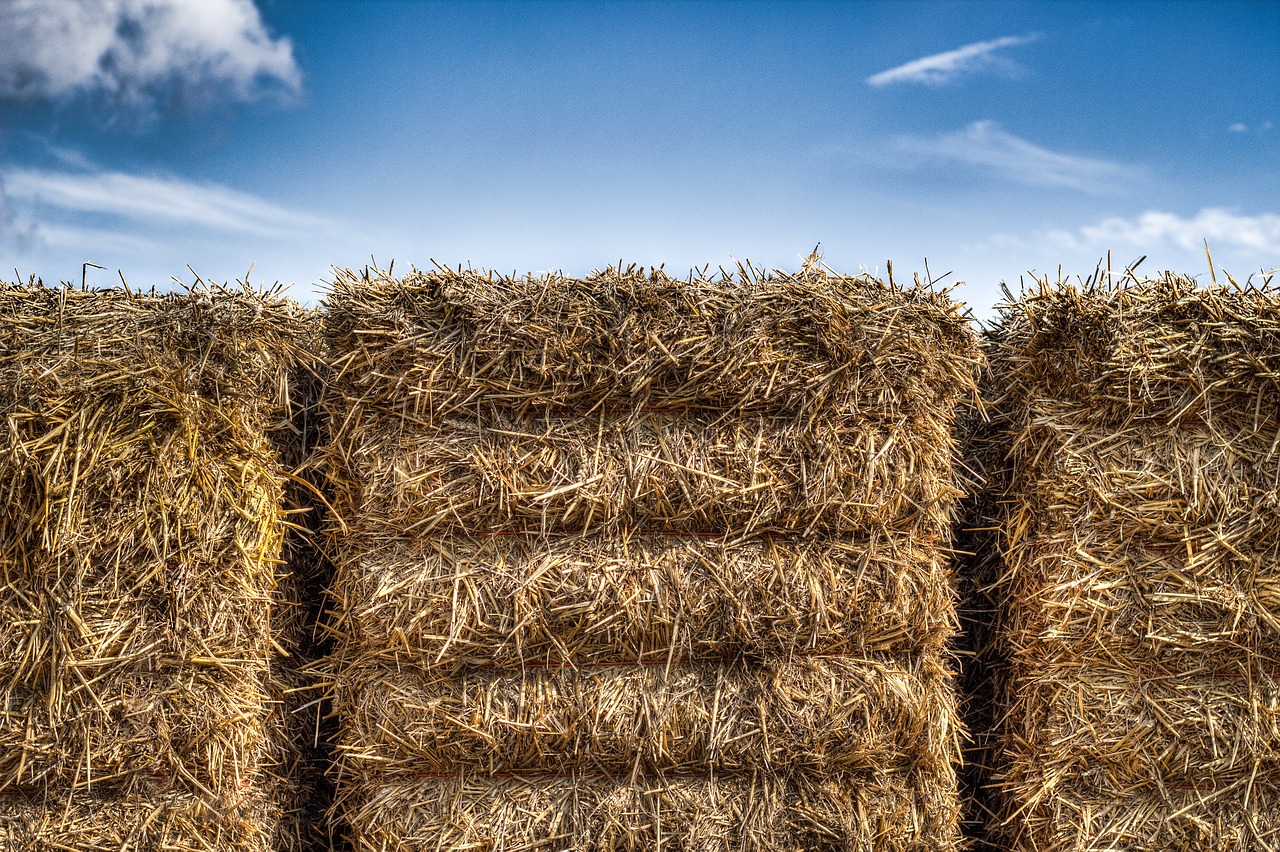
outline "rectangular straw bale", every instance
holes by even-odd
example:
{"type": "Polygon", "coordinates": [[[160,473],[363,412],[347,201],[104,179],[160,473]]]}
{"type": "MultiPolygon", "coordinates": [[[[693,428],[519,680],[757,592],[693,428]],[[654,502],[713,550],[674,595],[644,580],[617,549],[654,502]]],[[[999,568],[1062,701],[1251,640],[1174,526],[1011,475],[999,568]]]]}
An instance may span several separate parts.
{"type": "Polygon", "coordinates": [[[1001,605],[997,635],[1000,771],[994,782],[1004,798],[995,837],[1007,848],[1028,850],[1270,848],[1277,842],[1276,793],[1280,786],[1280,541],[1276,523],[1280,483],[1280,294],[1260,288],[1201,288],[1188,279],[1169,276],[1156,281],[1078,287],[1042,285],[1006,307],[991,340],[991,399],[1007,457],[1000,500],[1004,566],[994,592],[1001,605]]]}
{"type": "Polygon", "coordinates": [[[764,773],[745,777],[685,778],[611,778],[602,776],[506,778],[467,777],[408,779],[372,787],[351,788],[348,809],[355,848],[406,852],[423,849],[533,850],[634,851],[664,849],[710,852],[774,852],[778,850],[831,850],[837,852],[873,849],[891,852],[953,850],[957,818],[955,794],[926,774],[876,773],[820,779],[764,773]]]}
{"type": "Polygon", "coordinates": [[[1226,429],[1238,424],[1276,422],[1275,398],[1280,390],[1280,312],[1274,290],[1252,286],[1202,288],[1191,278],[1169,274],[1157,279],[1125,281],[1120,287],[1054,285],[1045,280],[999,310],[1001,318],[990,337],[1000,383],[992,388],[992,403],[1016,415],[1019,425],[1062,424],[1069,430],[1088,425],[1126,429],[1140,419],[1167,424],[1211,421],[1226,429]]]}
{"type": "Polygon", "coordinates": [[[1275,849],[1280,841],[1280,789],[1273,778],[1238,778],[1221,786],[1203,785],[1159,786],[1156,782],[1143,786],[1131,786],[1120,791],[1108,785],[1098,785],[1082,780],[1063,785],[1039,807],[1027,814],[1028,831],[1042,838],[1054,838],[1051,845],[1035,846],[1043,852],[1063,852],[1082,849],[1220,850],[1275,849]]]}
{"type": "Polygon", "coordinates": [[[442,417],[411,427],[386,417],[350,420],[351,434],[337,434],[331,446],[336,508],[352,518],[351,532],[375,539],[388,534],[432,531],[446,525],[477,531],[502,530],[563,531],[610,525],[701,531],[779,532],[858,531],[873,527],[924,536],[941,536],[947,528],[949,507],[959,493],[952,481],[952,449],[948,434],[908,424],[884,424],[852,417],[808,424],[783,415],[736,415],[647,412],[583,416],[555,414],[516,415],[486,406],[463,416],[442,417]]]}
{"type": "Polygon", "coordinates": [[[338,554],[334,586],[341,596],[335,628],[355,660],[379,661],[417,655],[437,667],[609,662],[678,661],[711,657],[787,658],[797,654],[844,654],[943,648],[954,626],[954,605],[946,555],[940,548],[873,538],[762,538],[739,540],[706,537],[593,533],[569,536],[428,537],[420,540],[390,540],[378,547],[338,554]]]}
{"type": "Polygon", "coordinates": [[[557,274],[513,279],[482,272],[442,270],[393,278],[389,273],[337,271],[328,300],[327,333],[338,355],[336,381],[344,398],[414,419],[431,418],[487,399],[517,410],[533,407],[594,410],[600,405],[633,409],[654,407],[787,410],[803,421],[812,412],[824,417],[875,412],[889,419],[948,419],[955,404],[968,393],[981,354],[961,310],[944,295],[926,287],[903,288],[866,276],[835,276],[815,263],[795,274],[765,273],[743,266],[738,277],[697,275],[679,281],[659,269],[609,269],[578,280],[557,274]]]}
{"type": "Polygon", "coordinates": [[[332,493],[327,541],[336,566],[332,687],[342,731],[336,807],[355,849],[824,849],[955,849],[958,805],[953,767],[955,700],[941,650],[955,621],[945,553],[958,488],[951,423],[957,403],[972,394],[981,353],[960,311],[940,292],[830,274],[811,262],[800,273],[672,280],[660,271],[610,270],[578,280],[555,276],[514,280],[466,272],[337,275],[325,325],[334,372],[324,399],[331,437],[317,459],[332,493]]]}
{"type": "Polygon", "coordinates": [[[1123,430],[1082,428],[1068,435],[1060,431],[1031,429],[1021,437],[1019,474],[1024,492],[1039,501],[1034,517],[1049,513],[1072,528],[1076,535],[1096,540],[1137,539],[1154,545],[1183,543],[1200,530],[1211,528],[1232,547],[1253,550],[1273,546],[1280,538],[1268,514],[1250,511],[1255,506],[1264,510],[1280,508],[1280,420],[1263,428],[1223,429],[1217,424],[1162,426],[1142,422],[1123,430]]]}
{"type": "Polygon", "coordinates": [[[874,658],[807,658],[765,666],[705,663],[526,668],[515,672],[479,669],[453,676],[413,669],[349,668],[340,673],[335,705],[344,722],[340,772],[381,778],[383,773],[514,772],[528,771],[686,774],[747,771],[762,766],[778,771],[801,769],[821,772],[892,771],[910,766],[947,776],[957,734],[949,673],[939,659],[884,654],[874,658]]]}
{"type": "Polygon", "coordinates": [[[1152,547],[1141,543],[1083,541],[1073,547],[1066,534],[1045,533],[1021,540],[1007,551],[1012,567],[1004,579],[1009,597],[1019,600],[1019,606],[1005,615],[1004,622],[1010,633],[1030,638],[1039,648],[1099,652],[1106,648],[1119,655],[1135,651],[1162,656],[1185,653],[1197,658],[1212,654],[1262,653],[1280,647],[1280,547],[1259,552],[1239,551],[1214,540],[1152,547]]]}
{"type": "MultiPolygon", "coordinates": [[[[199,837],[172,840],[173,848],[264,849],[277,829],[273,821],[242,832],[222,797],[268,796],[281,750],[271,693],[272,663],[278,652],[272,626],[284,533],[283,474],[272,434],[289,415],[289,371],[302,360],[303,311],[273,294],[208,287],[174,296],[51,289],[33,285],[0,285],[0,519],[0,788],[64,805],[79,800],[79,789],[102,798],[101,820],[138,813],[169,799],[197,804],[155,813],[176,832],[189,829],[199,837]]],[[[61,816],[13,811],[23,826],[48,825],[50,834],[32,842],[57,847],[61,816]]],[[[271,819],[272,808],[253,807],[253,814],[271,819]]]]}
{"type": "Polygon", "coordinates": [[[1044,784],[1045,796],[1050,798],[1071,779],[1080,778],[1101,788],[1115,790],[1197,787],[1212,779],[1215,787],[1242,778],[1276,782],[1280,775],[1280,659],[1278,655],[1262,659],[1237,658],[1202,661],[1198,668],[1181,670],[1169,666],[1134,669],[1123,661],[1090,665],[1089,680],[1061,676],[1062,661],[1050,659],[1019,674],[1028,709],[1017,732],[1031,747],[1016,755],[1009,776],[1044,784]]]}
{"type": "Polygon", "coordinates": [[[99,796],[87,791],[44,796],[12,793],[0,794],[0,849],[10,852],[120,852],[124,850],[162,850],[166,852],[255,852],[259,850],[288,848],[274,845],[271,829],[279,819],[274,802],[259,789],[210,799],[207,795],[172,788],[141,792],[127,796],[115,795],[99,796]]]}

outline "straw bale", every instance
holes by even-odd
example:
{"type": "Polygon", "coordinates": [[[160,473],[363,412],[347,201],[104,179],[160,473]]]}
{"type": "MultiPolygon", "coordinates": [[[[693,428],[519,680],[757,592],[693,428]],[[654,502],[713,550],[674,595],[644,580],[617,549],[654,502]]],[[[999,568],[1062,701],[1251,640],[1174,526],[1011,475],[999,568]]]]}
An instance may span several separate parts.
{"type": "Polygon", "coordinates": [[[1221,786],[1203,785],[1164,786],[1157,780],[1119,790],[1078,780],[1062,785],[1043,805],[1025,815],[1023,847],[1046,852],[1087,849],[1215,850],[1273,850],[1280,841],[1280,789],[1273,778],[1249,780],[1246,776],[1221,786]]]}
{"type": "Polygon", "coordinates": [[[337,271],[328,302],[327,331],[338,355],[336,379],[345,397],[382,410],[422,418],[467,408],[479,400],[497,401],[511,408],[694,407],[725,411],[757,408],[823,416],[877,412],[891,420],[925,418],[947,420],[956,401],[970,392],[980,356],[975,339],[958,306],[930,287],[898,287],[867,276],[831,275],[815,261],[794,274],[740,268],[740,277],[692,275],[686,280],[672,279],[661,269],[615,268],[575,280],[558,274],[512,279],[483,272],[443,270],[394,278],[388,273],[337,271]]]}
{"type": "Polygon", "coordinates": [[[1135,543],[1087,542],[1070,549],[1062,539],[1042,534],[1009,551],[1023,571],[1006,576],[1008,595],[1020,604],[1003,619],[1011,635],[1024,636],[1038,648],[1101,654],[1107,651],[1118,656],[1139,650],[1149,655],[1189,654],[1196,658],[1264,653],[1280,647],[1280,551],[1274,547],[1262,553],[1239,552],[1212,541],[1203,546],[1189,540],[1186,547],[1150,547],[1135,543]]]}
{"type": "MultiPolygon", "coordinates": [[[[31,285],[0,285],[0,524],[0,786],[66,804],[80,788],[103,798],[102,821],[194,796],[195,805],[157,812],[176,832],[189,828],[199,836],[173,841],[174,848],[257,849],[219,801],[249,785],[260,798],[279,780],[273,771],[282,754],[272,693],[272,663],[279,651],[272,629],[286,520],[282,504],[284,478],[273,437],[289,417],[291,370],[303,360],[304,312],[275,294],[206,286],[184,295],[133,294],[126,291],[81,292],[31,285]]],[[[14,813],[15,826],[50,825],[46,845],[59,842],[58,815],[37,810],[14,813]]],[[[269,839],[276,831],[273,808],[256,807],[251,813],[272,819],[249,833],[269,839]]]]}
{"type": "Polygon", "coordinates": [[[957,817],[954,793],[925,774],[878,773],[824,778],[788,777],[768,773],[742,777],[691,778],[527,777],[464,777],[411,779],[353,791],[347,806],[355,848],[394,852],[427,849],[470,849],[500,852],[519,850],[627,850],[679,849],[706,852],[777,852],[797,850],[936,852],[953,849],[957,817]]]}
{"type": "Polygon", "coordinates": [[[341,771],[349,774],[543,771],[677,774],[804,769],[827,772],[885,771],[914,766],[947,778],[957,735],[949,673],[938,659],[886,654],[875,658],[809,658],[767,666],[703,663],[528,668],[513,672],[477,670],[453,676],[412,669],[350,668],[341,673],[335,706],[344,719],[341,771]]]}
{"type": "Polygon", "coordinates": [[[171,789],[130,796],[100,796],[90,793],[59,794],[44,797],[11,793],[0,794],[0,849],[9,852],[120,852],[124,850],[163,850],[167,852],[256,852],[260,850],[288,848],[274,845],[270,829],[278,819],[274,803],[257,789],[212,800],[208,796],[171,789]]]}
{"type": "Polygon", "coordinates": [[[966,321],[942,293],[829,274],[813,261],[798,273],[673,280],[660,271],[610,269],[576,281],[556,275],[515,280],[469,272],[337,274],[325,323],[333,370],[324,401],[331,437],[315,458],[332,496],[325,540],[335,567],[331,689],[341,726],[336,806],[357,849],[884,849],[954,849],[957,837],[955,700],[942,650],[956,618],[946,550],[958,487],[951,422],[957,402],[972,394],[980,353],[966,321]]]}
{"type": "Polygon", "coordinates": [[[1233,547],[1252,550],[1275,546],[1277,530],[1268,513],[1280,509],[1280,424],[1279,420],[1262,431],[1257,428],[1223,430],[1219,424],[1162,426],[1142,422],[1124,430],[1078,429],[1067,435],[1057,431],[1027,430],[1020,439],[1028,454],[1019,464],[1019,479],[1025,492],[1041,502],[1038,508],[1064,520],[1088,539],[1116,540],[1116,536],[1135,538],[1154,544],[1175,544],[1196,538],[1196,532],[1212,528],[1233,547]]]}
{"type": "Polygon", "coordinates": [[[1203,421],[1220,423],[1271,421],[1274,436],[1275,401],[1280,389],[1280,305],[1273,290],[1263,287],[1200,287],[1194,279],[1170,274],[1150,281],[1125,280],[1120,286],[1036,284],[1019,298],[1000,307],[1000,318],[992,333],[992,371],[1000,379],[991,388],[994,408],[1015,414],[1018,422],[1127,427],[1141,418],[1169,424],[1203,421]]]}
{"type": "Polygon", "coordinates": [[[1003,800],[996,835],[1006,847],[1037,850],[1214,848],[1271,849],[1280,837],[1277,811],[1280,774],[1280,537],[1276,520],[1280,502],[1280,293],[1254,288],[1198,288],[1189,280],[1171,277],[1115,287],[1042,285],[1006,307],[991,340],[994,428],[1005,456],[996,503],[1004,566],[990,593],[1000,602],[999,625],[989,657],[996,660],[1001,769],[993,781],[1003,800]]]}
{"type": "Polygon", "coordinates": [[[842,538],[729,540],[695,536],[623,535],[440,537],[385,542],[379,547],[339,554],[334,587],[341,596],[334,632],[344,637],[350,662],[419,654],[435,666],[661,661],[738,656],[788,658],[798,654],[859,654],[871,651],[941,649],[954,626],[954,612],[948,562],[939,548],[872,538],[857,541],[842,538]]]}
{"type": "Polygon", "coordinates": [[[350,519],[347,532],[376,540],[389,534],[427,533],[446,525],[473,530],[564,531],[622,523],[631,527],[704,531],[776,532],[859,531],[874,527],[936,538],[948,527],[950,505],[959,493],[951,480],[952,442],[944,430],[924,430],[908,424],[883,425],[851,417],[835,422],[800,423],[789,415],[735,416],[653,413],[518,416],[490,409],[464,417],[446,417],[410,430],[388,418],[354,421],[351,435],[338,435],[332,445],[343,457],[333,458],[336,508],[350,519]]]}
{"type": "Polygon", "coordinates": [[[1027,745],[1015,757],[1010,776],[1041,785],[1042,795],[1050,798],[1067,779],[1081,779],[1103,789],[1119,790],[1161,784],[1173,787],[1197,786],[1211,778],[1214,784],[1251,777],[1275,784],[1280,773],[1280,659],[1251,659],[1243,654],[1234,660],[1202,661],[1197,668],[1187,670],[1091,664],[1088,680],[1062,677],[1063,660],[1050,659],[1019,673],[1028,712],[1019,721],[1018,735],[1027,745]]]}

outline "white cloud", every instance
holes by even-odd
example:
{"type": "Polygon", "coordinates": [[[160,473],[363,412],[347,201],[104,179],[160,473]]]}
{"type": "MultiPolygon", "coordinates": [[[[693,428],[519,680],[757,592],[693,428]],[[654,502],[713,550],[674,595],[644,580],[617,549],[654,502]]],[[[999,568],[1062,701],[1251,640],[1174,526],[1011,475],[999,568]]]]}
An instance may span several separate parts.
{"type": "Polygon", "coordinates": [[[216,97],[248,102],[269,93],[295,94],[300,90],[301,77],[289,38],[271,36],[252,0],[0,0],[0,98],[15,100],[59,100],[87,94],[128,108],[145,109],[167,99],[206,101],[216,97]]]}
{"type": "Polygon", "coordinates": [[[1106,160],[1051,151],[1008,133],[994,121],[982,120],[971,124],[963,130],[928,139],[916,137],[900,138],[894,146],[899,154],[931,161],[976,167],[1010,180],[1029,185],[1069,189],[1094,193],[1114,191],[1120,184],[1134,182],[1141,178],[1139,171],[1130,166],[1106,160]]]}
{"type": "Polygon", "coordinates": [[[125,221],[165,225],[194,226],[208,230],[277,238],[294,236],[329,226],[328,222],[320,217],[279,206],[256,196],[215,184],[197,183],[174,177],[136,175],[110,171],[73,172],[14,168],[1,175],[10,198],[42,212],[40,230],[49,215],[65,218],[69,214],[99,214],[125,221]]]}
{"type": "Polygon", "coordinates": [[[998,63],[994,52],[1007,48],[1024,45],[1036,41],[1040,36],[1037,32],[1021,36],[1008,36],[986,41],[968,44],[953,50],[920,58],[870,76],[866,79],[867,86],[878,87],[900,83],[912,83],[930,85],[940,85],[948,83],[960,76],[977,72],[998,63]]]}
{"type": "Polygon", "coordinates": [[[1280,260],[1280,215],[1273,213],[1241,215],[1222,208],[1204,208],[1191,218],[1156,210],[1147,211],[1133,218],[1111,217],[1073,231],[1052,231],[1046,236],[1066,248],[1102,250],[1113,248],[1131,248],[1148,252],[1167,245],[1187,251],[1202,251],[1206,240],[1211,250],[1223,249],[1234,252],[1244,251],[1267,256],[1259,259],[1265,264],[1274,264],[1280,260]]]}
{"type": "Polygon", "coordinates": [[[1247,125],[1243,123],[1234,123],[1228,127],[1228,132],[1235,133],[1245,133],[1248,129],[1247,125]]]}

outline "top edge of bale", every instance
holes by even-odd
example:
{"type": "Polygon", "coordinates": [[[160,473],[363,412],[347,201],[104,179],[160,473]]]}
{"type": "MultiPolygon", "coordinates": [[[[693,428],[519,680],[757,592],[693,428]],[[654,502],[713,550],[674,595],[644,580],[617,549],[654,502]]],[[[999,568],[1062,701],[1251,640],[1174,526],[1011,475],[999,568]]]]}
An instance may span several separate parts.
{"type": "Polygon", "coordinates": [[[315,356],[319,314],[271,290],[201,285],[179,293],[134,292],[123,288],[91,290],[44,286],[38,282],[12,283],[0,281],[0,390],[57,382],[67,379],[143,383],[158,369],[171,374],[176,368],[198,374],[210,394],[235,397],[261,394],[265,386],[278,386],[287,373],[319,369],[315,356]],[[103,370],[106,364],[116,364],[117,371],[103,370]]]}
{"type": "Polygon", "coordinates": [[[1040,416],[1113,422],[1154,417],[1170,423],[1201,422],[1235,412],[1252,416],[1280,400],[1280,290],[1268,285],[1203,286],[1190,277],[1167,273],[1157,278],[1112,283],[1052,284],[1044,281],[997,306],[997,320],[988,333],[987,350],[991,361],[994,407],[1024,409],[1040,416]]]}
{"type": "Polygon", "coordinates": [[[982,356],[973,330],[960,305],[941,291],[919,283],[904,287],[866,275],[845,276],[808,264],[795,274],[742,267],[740,275],[698,273],[676,279],[661,269],[611,268],[578,279],[557,273],[511,277],[487,271],[441,269],[395,277],[388,272],[336,270],[323,324],[336,358],[343,394],[375,406],[393,400],[388,377],[395,376],[396,395],[442,408],[492,400],[513,406],[664,405],[727,408],[750,406],[791,409],[875,404],[950,409],[960,397],[971,394],[982,356]]]}

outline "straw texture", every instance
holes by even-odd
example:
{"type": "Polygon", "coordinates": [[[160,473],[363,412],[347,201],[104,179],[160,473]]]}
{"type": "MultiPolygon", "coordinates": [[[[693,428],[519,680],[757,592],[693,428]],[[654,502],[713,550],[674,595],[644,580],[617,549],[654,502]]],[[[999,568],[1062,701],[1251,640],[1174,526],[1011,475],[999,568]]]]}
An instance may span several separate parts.
{"type": "Polygon", "coordinates": [[[932,660],[819,658],[766,667],[701,663],[526,669],[512,672],[477,670],[450,677],[378,670],[351,673],[344,680],[355,692],[338,700],[347,709],[345,763],[412,773],[516,772],[538,766],[544,772],[675,773],[747,772],[756,768],[826,772],[860,770],[890,772],[917,766],[944,777],[950,770],[946,758],[956,733],[953,707],[935,700],[948,690],[948,673],[932,660]]]}
{"type": "Polygon", "coordinates": [[[764,415],[746,412],[634,412],[590,415],[551,413],[513,415],[482,403],[465,416],[439,417],[407,434],[402,420],[374,415],[364,417],[334,479],[357,490],[336,497],[356,509],[355,531],[374,537],[406,532],[429,533],[447,525],[480,532],[491,530],[547,532],[621,526],[699,532],[782,533],[853,532],[875,527],[913,535],[942,535],[949,523],[949,507],[959,493],[950,481],[951,445],[948,436],[922,434],[912,422],[891,424],[849,416],[805,423],[789,413],[764,415]]]}
{"type": "Polygon", "coordinates": [[[957,619],[946,550],[958,486],[950,421],[958,401],[972,394],[980,352],[963,318],[941,293],[831,274],[811,262],[800,273],[674,280],[657,270],[613,269],[588,276],[511,279],[470,272],[337,274],[325,322],[333,374],[324,401],[331,437],[316,457],[333,500],[325,539],[334,567],[330,690],[339,719],[336,816],[356,850],[445,849],[956,849],[956,703],[944,649],[957,619]]]}
{"type": "Polygon", "coordinates": [[[1280,420],[1280,293],[1254,288],[1200,288],[1188,279],[1169,277],[1114,286],[1041,286],[1002,308],[1002,320],[991,336],[994,431],[1005,460],[995,524],[1001,530],[1003,566],[992,594],[999,603],[997,696],[1005,722],[996,731],[1003,764],[997,781],[1003,812],[995,835],[1011,848],[1040,850],[1225,848],[1266,849],[1280,846],[1276,796],[1280,773],[1280,420]]]}
{"type": "Polygon", "coordinates": [[[278,818],[273,806],[260,791],[211,799],[206,795],[160,786],[132,796],[80,794],[0,795],[0,849],[28,852],[118,852],[122,850],[163,850],[167,852],[209,852],[228,849],[277,849],[273,827],[278,818]]]}
{"type": "Polygon", "coordinates": [[[786,779],[771,773],[742,778],[614,778],[591,776],[572,778],[437,778],[409,780],[376,788],[367,799],[348,803],[355,848],[405,852],[418,849],[551,850],[623,850],[684,849],[711,852],[880,849],[942,850],[955,847],[946,839],[954,832],[954,795],[938,785],[892,774],[786,779]]]}
{"type": "Polygon", "coordinates": [[[364,406],[426,418],[465,409],[478,400],[501,403],[510,409],[620,407],[631,410],[657,407],[786,410],[805,422],[807,414],[879,414],[889,421],[920,418],[946,424],[948,410],[964,396],[978,358],[968,324],[943,296],[924,288],[899,288],[866,276],[829,275],[813,263],[796,275],[765,274],[745,264],[737,275],[699,276],[683,280],[635,266],[598,272],[581,280],[557,275],[510,279],[489,273],[447,269],[395,279],[388,275],[336,271],[327,326],[339,356],[341,373],[364,406]]]}
{"type": "Polygon", "coordinates": [[[288,749],[273,692],[277,644],[273,630],[284,536],[283,473],[273,439],[289,423],[290,375],[303,358],[304,314],[274,294],[206,287],[178,296],[48,289],[35,284],[0,286],[0,723],[0,791],[6,794],[0,833],[25,849],[165,848],[236,852],[274,848],[285,792],[278,769],[288,749]]]}
{"type": "Polygon", "coordinates": [[[517,667],[526,664],[679,661],[724,657],[789,658],[802,653],[857,655],[886,650],[941,650],[955,625],[946,557],[937,547],[868,537],[856,542],[842,537],[726,539],[688,536],[590,533],[546,538],[508,535],[435,537],[388,541],[375,548],[340,555],[335,586],[341,596],[339,630],[364,660],[377,662],[415,654],[441,668],[474,665],[517,667]]]}

